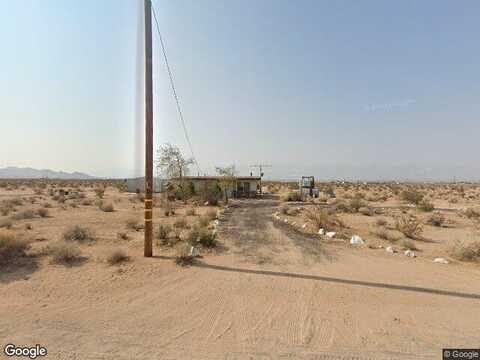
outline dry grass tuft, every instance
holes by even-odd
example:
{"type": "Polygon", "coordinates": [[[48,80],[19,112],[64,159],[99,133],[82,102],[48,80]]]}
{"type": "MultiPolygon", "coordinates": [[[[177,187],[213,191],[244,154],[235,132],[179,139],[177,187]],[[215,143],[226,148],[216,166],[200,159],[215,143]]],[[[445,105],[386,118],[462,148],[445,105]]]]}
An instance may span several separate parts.
{"type": "Polygon", "coordinates": [[[466,244],[460,241],[456,241],[454,245],[450,251],[452,257],[457,260],[463,261],[476,262],[480,262],[480,241],[479,240],[466,244]]]}
{"type": "Polygon", "coordinates": [[[28,250],[29,244],[24,240],[17,237],[13,235],[9,234],[0,233],[0,265],[4,265],[6,264],[15,262],[18,258],[26,256],[26,250],[28,250]]]}
{"type": "Polygon", "coordinates": [[[84,258],[81,255],[81,251],[78,245],[71,243],[67,243],[61,241],[47,247],[47,252],[52,256],[52,260],[54,263],[65,264],[72,264],[80,261],[84,258]]]}
{"type": "Polygon", "coordinates": [[[74,241],[82,243],[95,241],[95,236],[93,232],[93,231],[86,227],[85,227],[77,225],[68,229],[63,235],[63,239],[66,241],[74,241]]]}
{"type": "Polygon", "coordinates": [[[131,259],[130,258],[126,253],[124,250],[116,249],[107,257],[107,262],[111,265],[116,265],[127,262],[131,259]]]}

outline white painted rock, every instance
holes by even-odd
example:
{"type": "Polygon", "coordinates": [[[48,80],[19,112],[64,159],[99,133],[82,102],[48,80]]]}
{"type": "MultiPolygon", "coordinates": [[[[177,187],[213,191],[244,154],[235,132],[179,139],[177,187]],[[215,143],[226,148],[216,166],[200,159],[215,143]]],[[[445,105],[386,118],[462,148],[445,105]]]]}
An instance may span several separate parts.
{"type": "Polygon", "coordinates": [[[219,220],[215,220],[214,223],[215,226],[218,226],[219,224],[219,220]]]}
{"type": "Polygon", "coordinates": [[[416,254],[411,250],[406,250],[404,253],[405,256],[414,258],[415,256],[416,258],[416,254]]]}
{"type": "Polygon", "coordinates": [[[395,254],[395,251],[392,246],[388,246],[386,249],[386,251],[393,254],[394,252],[395,254]]]}
{"type": "Polygon", "coordinates": [[[437,263],[446,264],[447,264],[450,262],[444,258],[435,258],[433,261],[437,263]]]}
{"type": "Polygon", "coordinates": [[[207,200],[204,204],[204,206],[208,206],[209,204],[209,203],[207,200]]]}
{"type": "Polygon", "coordinates": [[[190,249],[190,256],[196,257],[200,255],[200,253],[198,249],[196,247],[192,246],[190,249]]]}
{"type": "Polygon", "coordinates": [[[350,241],[350,244],[355,245],[364,244],[364,243],[363,239],[359,236],[357,235],[353,235],[350,241]]]}
{"type": "Polygon", "coordinates": [[[332,238],[336,235],[336,232],[327,232],[326,235],[327,237],[332,238]]]}
{"type": "Polygon", "coordinates": [[[306,223],[302,225],[302,229],[304,229],[308,226],[307,225],[306,223]]]}
{"type": "Polygon", "coordinates": [[[288,223],[288,219],[284,219],[284,223],[288,223]]]}
{"type": "Polygon", "coordinates": [[[324,235],[325,233],[324,229],[323,228],[319,229],[319,233],[318,231],[319,235],[324,235]]]}

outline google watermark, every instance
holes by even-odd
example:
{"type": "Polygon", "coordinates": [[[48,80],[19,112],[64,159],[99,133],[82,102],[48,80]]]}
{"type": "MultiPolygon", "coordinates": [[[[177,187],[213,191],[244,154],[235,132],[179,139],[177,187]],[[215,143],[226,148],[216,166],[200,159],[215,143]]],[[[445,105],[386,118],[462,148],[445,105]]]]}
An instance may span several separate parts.
{"type": "Polygon", "coordinates": [[[4,348],[4,354],[8,357],[24,358],[35,359],[42,357],[46,357],[48,353],[47,349],[38,344],[34,346],[19,346],[12,344],[7,344],[4,348]]]}
{"type": "Polygon", "coordinates": [[[474,360],[478,359],[479,360],[480,360],[480,349],[444,349],[442,350],[443,360],[463,359],[474,360]]]}

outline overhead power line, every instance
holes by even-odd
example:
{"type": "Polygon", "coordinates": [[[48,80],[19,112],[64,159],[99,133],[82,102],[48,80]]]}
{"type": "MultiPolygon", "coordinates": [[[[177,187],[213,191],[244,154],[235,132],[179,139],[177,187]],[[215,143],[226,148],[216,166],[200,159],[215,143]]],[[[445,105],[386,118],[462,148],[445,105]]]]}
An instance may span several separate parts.
{"type": "Polygon", "coordinates": [[[197,168],[199,174],[203,173],[202,172],[194,153],[193,148],[187,129],[177,93],[176,88],[174,81],[173,76],[169,63],[164,42],[161,33],[156,13],[155,8],[152,1],[152,11],[154,18],[156,26],[157,31],[161,45],[163,55],[169,78],[172,91],[176,104],[176,106],[183,129],[185,137],[191,153],[192,158],[197,168]]]}

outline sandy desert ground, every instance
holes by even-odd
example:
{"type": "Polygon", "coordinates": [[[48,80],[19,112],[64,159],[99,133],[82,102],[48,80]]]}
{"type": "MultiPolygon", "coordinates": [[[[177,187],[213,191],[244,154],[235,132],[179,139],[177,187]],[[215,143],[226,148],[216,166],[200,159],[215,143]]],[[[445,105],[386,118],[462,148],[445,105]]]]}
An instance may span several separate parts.
{"type": "MultiPolygon", "coordinates": [[[[0,344],[43,345],[53,359],[439,359],[443,347],[479,348],[480,338],[480,264],[474,259],[463,260],[453,257],[451,250],[457,239],[468,245],[480,240],[479,222],[475,214],[478,205],[480,188],[473,186],[458,191],[445,185],[420,187],[420,191],[432,199],[435,210],[423,211],[406,203],[396,191],[382,185],[360,185],[336,188],[336,200],[325,198],[308,203],[284,202],[281,185],[271,185],[273,194],[261,199],[234,200],[220,211],[216,249],[203,249],[200,256],[189,267],[175,264],[176,249],[163,242],[156,242],[153,258],[143,258],[143,230],[131,224],[142,220],[143,206],[137,195],[124,193],[112,186],[108,187],[102,201],[113,205],[113,212],[99,210],[93,184],[77,186],[82,197],[56,199],[48,187],[40,191],[31,186],[0,187],[2,205],[17,203],[0,217],[1,233],[31,241],[27,255],[3,264],[0,274],[0,344]],[[317,229],[305,216],[309,208],[320,206],[332,209],[342,200],[361,199],[369,210],[360,212],[340,211],[334,215],[342,224],[333,239],[318,235],[317,229]],[[82,254],[78,261],[67,264],[55,263],[46,249],[62,239],[64,232],[74,225],[84,226],[95,232],[95,241],[79,244],[82,254]],[[396,219],[412,213],[424,227],[421,235],[407,241],[395,226],[396,219]],[[112,265],[107,260],[114,249],[123,249],[130,260],[112,265]],[[441,226],[430,225],[429,219],[435,212],[444,215],[441,226]],[[365,245],[349,245],[351,234],[361,235],[365,245]],[[49,214],[27,216],[22,212],[47,208],[49,214]],[[414,247],[415,259],[404,255],[405,245],[414,247]],[[434,263],[436,257],[444,257],[449,264],[434,263]],[[396,249],[393,254],[385,250],[389,245],[396,249]]],[[[176,201],[175,215],[165,216],[163,203],[154,210],[155,226],[185,219],[184,232],[200,217],[220,208],[176,201]],[[195,206],[195,215],[187,211],[195,206]]]]}

